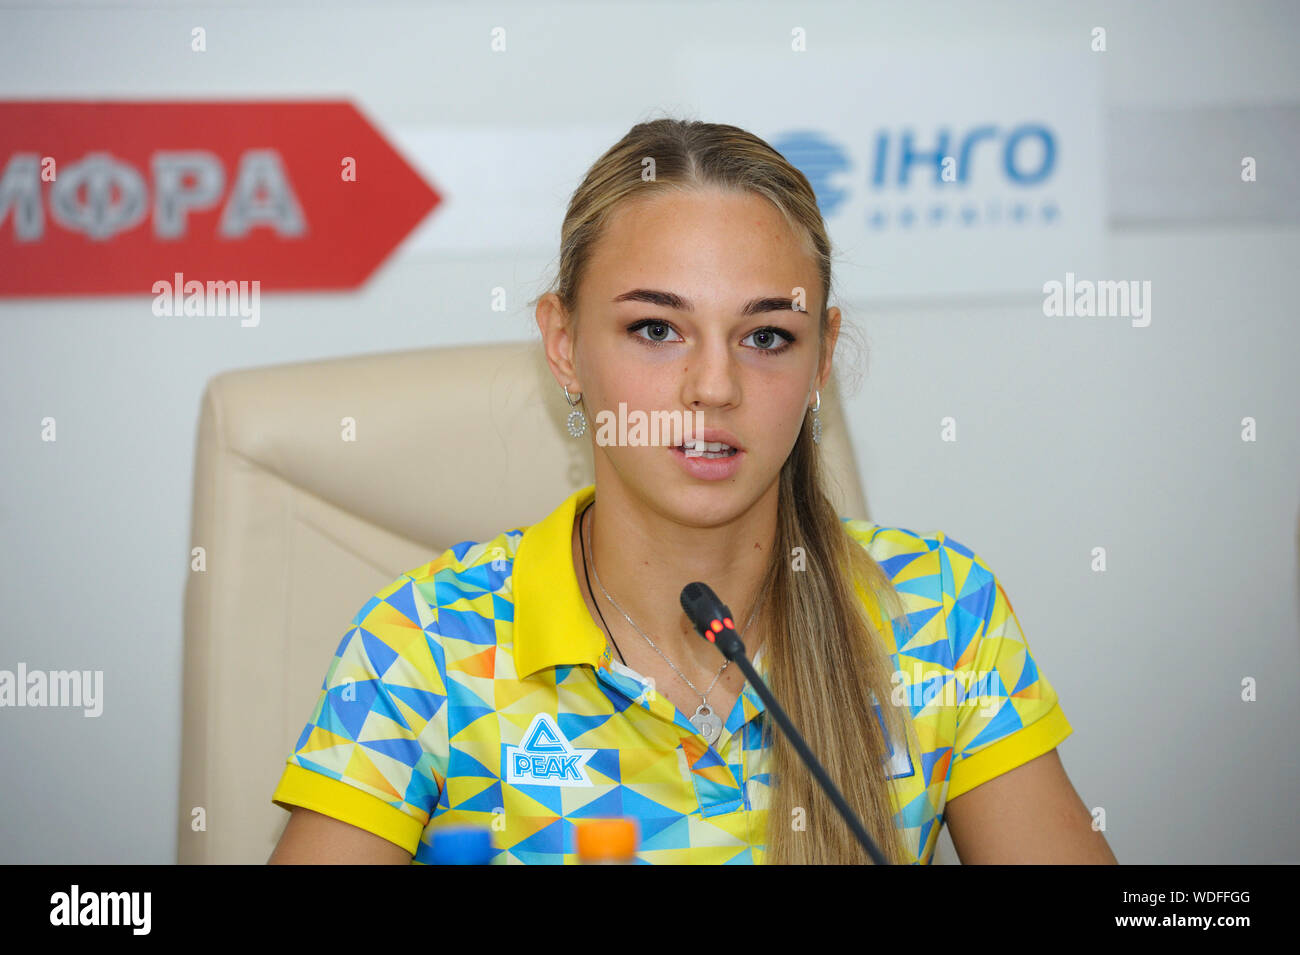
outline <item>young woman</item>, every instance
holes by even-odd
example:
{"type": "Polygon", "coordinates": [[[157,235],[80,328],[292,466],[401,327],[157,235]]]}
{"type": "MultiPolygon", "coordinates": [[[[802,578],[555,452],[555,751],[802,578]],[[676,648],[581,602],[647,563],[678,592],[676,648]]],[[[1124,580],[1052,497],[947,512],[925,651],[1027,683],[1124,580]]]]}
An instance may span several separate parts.
{"type": "Polygon", "coordinates": [[[663,119],[638,125],[596,162],[573,197],[564,220],[558,281],[535,308],[549,364],[574,409],[570,433],[594,443],[595,485],[577,491],[539,524],[457,546],[385,588],[356,616],[273,799],[294,814],[271,861],[426,861],[438,827],[470,823],[491,827],[501,863],[575,862],[574,825],[589,817],[632,816],[640,823],[642,862],[859,863],[869,860],[738,669],[695,633],[678,600],[684,584],[703,580],[731,607],[750,658],[889,860],[928,864],[945,821],[963,862],[1115,862],[1064,772],[1054,747],[1071,732],[1050,684],[1037,670],[1005,592],[982,559],[942,532],[926,535],[838,516],[821,485],[818,408],[831,371],[842,316],[831,306],[830,242],[808,180],[761,139],[733,126],[663,119]],[[626,413],[682,413],[683,431],[664,443],[624,439],[600,424],[624,405],[626,413]]]}

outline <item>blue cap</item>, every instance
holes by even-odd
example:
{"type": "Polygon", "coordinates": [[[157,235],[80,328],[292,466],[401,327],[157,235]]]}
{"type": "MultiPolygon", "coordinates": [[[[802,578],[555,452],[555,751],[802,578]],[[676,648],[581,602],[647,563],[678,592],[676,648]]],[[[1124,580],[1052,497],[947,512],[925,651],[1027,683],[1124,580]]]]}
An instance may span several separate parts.
{"type": "Polygon", "coordinates": [[[482,827],[457,826],[436,829],[432,834],[430,865],[482,865],[491,864],[495,851],[490,830],[482,827]]]}

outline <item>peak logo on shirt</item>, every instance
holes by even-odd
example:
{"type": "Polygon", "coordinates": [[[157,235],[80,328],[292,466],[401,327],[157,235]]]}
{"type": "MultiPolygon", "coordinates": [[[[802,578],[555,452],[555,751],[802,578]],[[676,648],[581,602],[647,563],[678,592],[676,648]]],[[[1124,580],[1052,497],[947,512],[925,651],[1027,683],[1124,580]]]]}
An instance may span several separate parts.
{"type": "Polygon", "coordinates": [[[585,771],[586,764],[595,753],[596,749],[575,749],[547,713],[539,713],[533,719],[523,737],[523,745],[505,745],[506,782],[512,784],[563,786],[594,786],[585,771]]]}

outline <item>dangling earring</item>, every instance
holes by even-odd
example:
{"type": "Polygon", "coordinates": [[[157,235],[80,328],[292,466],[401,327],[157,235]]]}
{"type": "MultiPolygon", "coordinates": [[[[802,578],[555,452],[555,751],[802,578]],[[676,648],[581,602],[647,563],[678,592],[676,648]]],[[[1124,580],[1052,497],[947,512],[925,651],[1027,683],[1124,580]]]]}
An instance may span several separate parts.
{"type": "Polygon", "coordinates": [[[568,414],[567,425],[570,435],[576,438],[586,433],[586,419],[582,412],[575,407],[581,400],[581,393],[576,400],[568,393],[567,386],[563,386],[567,403],[574,409],[568,414]]]}
{"type": "Polygon", "coordinates": [[[819,417],[820,402],[820,391],[816,391],[816,404],[812,409],[812,435],[814,443],[819,444],[821,439],[822,427],[821,421],[819,417]]]}

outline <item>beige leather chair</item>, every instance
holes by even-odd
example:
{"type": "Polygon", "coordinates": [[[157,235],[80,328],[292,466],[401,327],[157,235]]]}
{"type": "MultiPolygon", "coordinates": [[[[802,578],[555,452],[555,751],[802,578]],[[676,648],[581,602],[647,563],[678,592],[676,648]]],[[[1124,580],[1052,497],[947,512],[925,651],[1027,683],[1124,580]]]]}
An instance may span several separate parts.
{"type": "MultiPolygon", "coordinates": [[[[227,372],[212,378],[202,400],[197,446],[191,548],[202,548],[205,570],[190,570],[186,592],[178,862],[264,864],[290,816],[269,800],[294,744],[311,713],[329,663],[355,614],[376,591],[455,544],[538,522],[574,490],[594,480],[588,438],[571,439],[563,425],[569,409],[547,366],[541,342],[407,351],[227,372]],[[343,439],[350,425],[356,440],[343,439]]],[[[823,393],[824,448],[842,516],[868,516],[834,388],[823,393]]]]}

